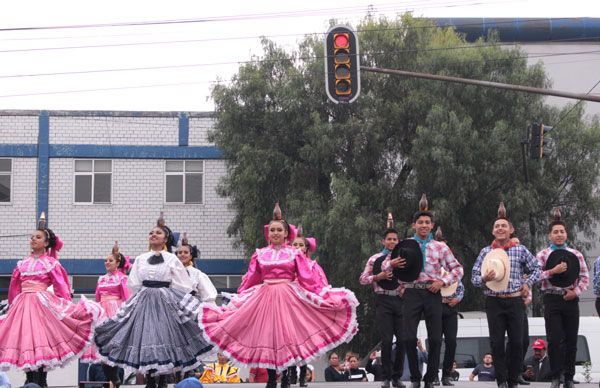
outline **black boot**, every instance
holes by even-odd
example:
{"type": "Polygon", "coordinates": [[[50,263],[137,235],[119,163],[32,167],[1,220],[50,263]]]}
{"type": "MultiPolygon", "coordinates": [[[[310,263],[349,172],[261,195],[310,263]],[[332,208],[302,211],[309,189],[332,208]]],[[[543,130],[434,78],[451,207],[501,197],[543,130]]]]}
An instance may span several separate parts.
{"type": "Polygon", "coordinates": [[[146,383],[145,388],[157,388],[156,379],[155,377],[150,374],[152,373],[149,373],[145,375],[145,377],[146,383]]]}
{"type": "Polygon", "coordinates": [[[304,365],[300,367],[300,375],[298,379],[299,381],[299,386],[302,387],[306,387],[309,385],[306,383],[306,379],[307,367],[308,366],[304,365]]]}
{"type": "Polygon", "coordinates": [[[122,383],[122,382],[119,377],[119,368],[116,366],[111,366],[106,364],[102,364],[102,368],[106,378],[113,384],[115,388],[118,388],[122,383]]]}
{"type": "Polygon", "coordinates": [[[265,388],[277,388],[277,380],[276,371],[273,369],[267,369],[268,375],[268,381],[265,388]]]}
{"type": "Polygon", "coordinates": [[[36,371],[27,371],[26,374],[26,379],[25,384],[29,383],[33,383],[38,384],[38,372],[36,371]]]}
{"type": "Polygon", "coordinates": [[[38,371],[38,385],[42,388],[48,388],[47,377],[47,372],[42,369],[44,368],[40,368],[38,371]]]}
{"type": "Polygon", "coordinates": [[[157,388],[167,388],[168,386],[167,379],[167,375],[160,375],[158,379],[158,383],[157,388]]]}
{"type": "Polygon", "coordinates": [[[289,376],[286,369],[282,372],[281,383],[281,388],[291,388],[289,378],[289,376]]]}

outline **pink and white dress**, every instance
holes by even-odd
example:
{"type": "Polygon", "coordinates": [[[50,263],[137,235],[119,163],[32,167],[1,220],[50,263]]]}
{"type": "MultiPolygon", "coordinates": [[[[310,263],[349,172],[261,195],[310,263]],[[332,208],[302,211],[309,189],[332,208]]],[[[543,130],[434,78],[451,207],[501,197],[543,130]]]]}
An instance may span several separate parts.
{"type": "MultiPolygon", "coordinates": [[[[96,300],[104,310],[104,314],[99,318],[99,323],[103,322],[107,319],[112,317],[116,314],[120,307],[129,297],[129,291],[127,287],[127,276],[122,271],[118,270],[112,273],[108,273],[99,277],[96,289],[96,300]]],[[[95,345],[91,345],[80,358],[81,362],[94,363],[99,363],[100,360],[96,352],[95,345]]]]}
{"type": "Polygon", "coordinates": [[[350,341],[357,331],[356,309],[358,301],[350,290],[326,288],[313,272],[310,263],[300,251],[288,245],[277,248],[271,245],[255,252],[237,294],[233,296],[229,304],[220,307],[210,304],[202,303],[202,314],[199,324],[204,334],[205,339],[238,363],[250,367],[258,367],[283,370],[290,366],[303,364],[344,342],[350,341]]]}
{"type": "Polygon", "coordinates": [[[101,313],[101,308],[96,304],[83,298],[78,304],[73,304],[67,273],[56,258],[45,254],[39,257],[32,256],[18,262],[13,272],[9,288],[8,301],[9,305],[8,312],[0,318],[0,369],[6,370],[12,367],[23,370],[36,370],[43,366],[47,370],[62,366],[78,356],[91,344],[95,323],[101,313]],[[53,293],[46,290],[53,285],[53,293]]]}

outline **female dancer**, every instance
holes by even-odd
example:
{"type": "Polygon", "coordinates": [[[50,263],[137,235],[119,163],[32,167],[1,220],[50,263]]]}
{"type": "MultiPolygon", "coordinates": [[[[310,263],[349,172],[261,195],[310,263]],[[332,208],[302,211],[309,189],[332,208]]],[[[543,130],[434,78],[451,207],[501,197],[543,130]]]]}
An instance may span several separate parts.
{"type": "MultiPolygon", "coordinates": [[[[296,249],[290,246],[288,241],[293,240],[292,230],[281,216],[281,211],[277,203],[273,218],[268,227],[269,246],[256,251],[251,260],[248,270],[237,293],[226,306],[219,307],[203,303],[200,324],[206,338],[222,352],[237,362],[246,366],[269,368],[269,380],[267,388],[276,387],[276,370],[283,371],[290,366],[306,362],[325,353],[329,349],[351,339],[357,331],[356,310],[358,303],[353,293],[347,290],[339,290],[346,296],[331,298],[328,289],[321,293],[324,287],[314,276],[305,257],[296,249]]],[[[289,381],[283,380],[282,387],[289,387],[289,381]]]]}
{"type": "Polygon", "coordinates": [[[198,256],[198,252],[197,247],[189,244],[186,233],[184,233],[181,243],[177,250],[177,256],[187,271],[192,281],[194,290],[200,301],[214,303],[218,294],[216,289],[207,275],[195,267],[194,261],[198,256]]]}
{"type": "Polygon", "coordinates": [[[43,212],[38,227],[32,234],[30,241],[31,255],[18,262],[13,272],[9,288],[8,300],[9,304],[8,312],[0,318],[0,367],[3,371],[13,367],[26,371],[26,383],[34,383],[47,388],[47,371],[57,367],[61,367],[80,355],[91,343],[94,325],[101,312],[98,305],[83,298],[77,305],[72,302],[71,290],[66,272],[57,259],[57,253],[64,245],[56,234],[45,226],[45,216],[43,212]],[[53,292],[47,290],[52,284],[53,292]]]}
{"type": "MultiPolygon", "coordinates": [[[[323,287],[328,287],[328,280],[321,266],[317,262],[316,260],[312,260],[309,253],[316,251],[316,239],[312,237],[305,237],[302,226],[300,224],[297,229],[297,237],[292,241],[292,246],[300,251],[304,255],[307,260],[315,278],[318,279],[323,287]]],[[[299,379],[297,375],[298,371],[295,365],[290,367],[287,372],[289,376],[289,380],[294,385],[296,380],[298,380],[300,387],[307,387],[306,381],[307,369],[307,364],[303,363],[299,369],[299,379]]]]}
{"type": "Polygon", "coordinates": [[[95,339],[97,350],[102,361],[112,366],[128,367],[146,375],[146,387],[156,388],[157,382],[155,376],[159,374],[158,387],[167,387],[166,375],[174,372],[190,370],[200,364],[200,357],[212,348],[203,338],[202,333],[198,330],[197,315],[199,308],[199,301],[189,293],[193,290],[192,281],[178,258],[170,252],[173,241],[172,231],[164,224],[162,213],[158,223],[149,233],[150,252],[142,254],[136,258],[128,279],[127,285],[132,295],[113,317],[97,327],[95,339]]]}
{"type": "MultiPolygon", "coordinates": [[[[120,307],[129,297],[129,291],[126,284],[127,280],[126,271],[130,268],[129,259],[119,252],[118,242],[116,240],[110,256],[109,254],[105,260],[105,266],[107,273],[99,278],[96,290],[96,300],[103,307],[105,314],[102,318],[102,321],[114,316],[120,307]]],[[[103,373],[113,386],[117,387],[121,384],[118,367],[102,364],[103,373]]],[[[91,346],[80,359],[83,362],[96,363],[100,362],[95,346],[91,346]]]]}

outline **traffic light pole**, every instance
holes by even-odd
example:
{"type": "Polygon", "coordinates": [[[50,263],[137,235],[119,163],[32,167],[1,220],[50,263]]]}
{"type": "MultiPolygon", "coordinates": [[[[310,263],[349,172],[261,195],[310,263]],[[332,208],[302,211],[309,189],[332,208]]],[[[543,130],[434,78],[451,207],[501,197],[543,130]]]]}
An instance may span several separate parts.
{"type": "Polygon", "coordinates": [[[503,89],[508,90],[554,96],[587,101],[600,102],[600,96],[576,93],[540,88],[518,85],[503,83],[479,80],[448,76],[408,71],[373,67],[360,66],[361,71],[380,73],[410,77],[428,79],[432,80],[466,84],[503,89]]]}

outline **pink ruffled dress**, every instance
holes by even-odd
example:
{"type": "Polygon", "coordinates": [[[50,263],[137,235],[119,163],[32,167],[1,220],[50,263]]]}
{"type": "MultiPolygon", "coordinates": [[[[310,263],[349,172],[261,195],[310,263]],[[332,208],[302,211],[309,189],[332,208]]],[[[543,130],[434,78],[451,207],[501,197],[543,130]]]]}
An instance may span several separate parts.
{"type": "MultiPolygon", "coordinates": [[[[100,277],[97,284],[95,296],[96,300],[103,309],[104,313],[99,320],[99,324],[115,315],[121,306],[129,297],[129,291],[127,287],[127,276],[122,271],[118,270],[112,273],[108,273],[100,277]]],[[[81,362],[94,363],[99,363],[100,360],[96,352],[95,345],[91,345],[80,358],[81,362]]]]}
{"type": "Polygon", "coordinates": [[[71,292],[66,271],[54,257],[45,254],[37,258],[32,256],[18,262],[12,274],[8,297],[9,307],[7,313],[0,317],[0,368],[6,370],[12,367],[23,370],[36,370],[43,366],[47,370],[62,366],[78,356],[90,345],[93,335],[95,322],[102,312],[100,306],[84,298],[77,304],[72,303],[71,292]],[[52,284],[53,292],[47,290],[52,284]]]}
{"type": "Polygon", "coordinates": [[[351,339],[357,331],[356,309],[358,302],[353,293],[347,289],[325,287],[320,279],[315,276],[309,261],[295,248],[285,245],[277,249],[272,245],[255,251],[237,294],[233,296],[229,304],[220,307],[206,303],[202,305],[202,315],[199,323],[206,340],[238,363],[248,366],[284,370],[291,365],[300,365],[351,339]]]}

